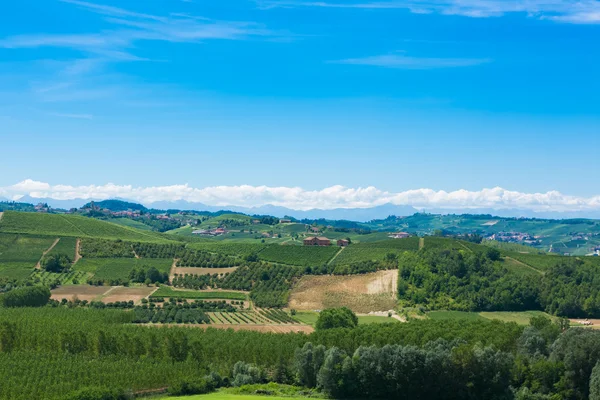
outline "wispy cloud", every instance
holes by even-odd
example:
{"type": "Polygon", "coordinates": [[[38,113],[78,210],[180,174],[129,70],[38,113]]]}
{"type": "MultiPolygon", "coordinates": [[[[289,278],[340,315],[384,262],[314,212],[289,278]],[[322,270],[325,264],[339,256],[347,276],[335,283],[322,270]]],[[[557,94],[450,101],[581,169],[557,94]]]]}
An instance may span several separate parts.
{"type": "Polygon", "coordinates": [[[19,48],[58,47],[75,49],[87,54],[113,61],[142,61],[148,59],[133,54],[136,42],[143,41],[191,42],[200,42],[206,40],[243,40],[251,38],[265,38],[272,39],[280,37],[285,37],[286,33],[272,31],[258,23],[250,21],[230,21],[214,20],[203,17],[180,13],[173,13],[163,16],[131,11],[116,7],[75,0],[62,0],[62,2],[74,5],[84,10],[101,15],[114,28],[100,33],[70,34],[40,34],[11,36],[0,40],[0,48],[19,48]]]}
{"type": "Polygon", "coordinates": [[[89,120],[93,119],[93,115],[89,114],[83,114],[63,113],[48,113],[48,115],[56,117],[66,118],[77,119],[85,119],[89,120]]]}
{"type": "Polygon", "coordinates": [[[426,189],[418,189],[399,192],[384,191],[374,187],[352,188],[341,186],[333,186],[319,190],[308,190],[298,187],[276,187],[243,185],[239,186],[221,186],[198,188],[185,184],[165,186],[143,187],[110,184],[77,186],[65,185],[54,185],[29,179],[14,185],[0,188],[0,196],[17,199],[25,194],[37,198],[51,198],[56,200],[125,198],[147,204],[157,201],[172,201],[183,200],[217,206],[239,206],[252,207],[270,204],[300,210],[346,208],[367,208],[387,204],[408,205],[420,208],[441,208],[452,209],[461,208],[525,209],[535,211],[600,211],[600,196],[590,197],[576,197],[553,191],[542,193],[526,193],[507,190],[499,187],[473,191],[463,190],[449,191],[426,189]]]}
{"type": "Polygon", "coordinates": [[[458,15],[477,18],[496,17],[512,13],[523,13],[536,18],[554,20],[558,22],[584,24],[595,24],[600,23],[600,2],[596,0],[401,0],[379,1],[355,1],[347,0],[343,1],[277,0],[257,0],[258,7],[263,9],[309,7],[332,8],[377,9],[405,9],[418,14],[435,13],[447,15],[458,15]]]}
{"type": "Polygon", "coordinates": [[[355,58],[333,61],[331,63],[358,65],[376,66],[385,68],[406,69],[428,69],[451,68],[477,66],[491,62],[493,60],[486,58],[438,58],[416,57],[407,56],[402,54],[393,54],[389,55],[384,55],[359,58],[355,58]]]}

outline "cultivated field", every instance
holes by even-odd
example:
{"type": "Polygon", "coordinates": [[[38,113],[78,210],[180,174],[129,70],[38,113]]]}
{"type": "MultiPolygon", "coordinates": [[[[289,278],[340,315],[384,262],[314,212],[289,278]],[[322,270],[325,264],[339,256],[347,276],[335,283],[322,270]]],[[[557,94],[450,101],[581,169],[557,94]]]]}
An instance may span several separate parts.
{"type": "Polygon", "coordinates": [[[119,301],[128,301],[132,300],[136,303],[152,294],[157,289],[153,287],[136,286],[134,287],[112,286],[69,285],[65,285],[52,290],[52,299],[60,301],[63,299],[72,300],[77,297],[79,300],[96,301],[101,301],[105,303],[111,303],[119,301]]]}
{"type": "Polygon", "coordinates": [[[136,303],[149,296],[158,289],[155,287],[145,287],[141,286],[137,287],[114,287],[109,291],[104,294],[101,300],[105,303],[108,303],[120,301],[128,301],[132,300],[136,303]]]}
{"type": "Polygon", "coordinates": [[[356,312],[363,313],[374,311],[384,311],[392,309],[396,304],[397,276],[398,270],[388,270],[369,274],[349,276],[303,276],[292,292],[290,298],[289,307],[298,310],[321,310],[327,308],[345,306],[356,312]]]}
{"type": "Polygon", "coordinates": [[[95,279],[111,280],[120,279],[125,280],[129,278],[129,275],[134,268],[146,268],[155,267],[161,272],[169,272],[173,261],[169,259],[147,259],[125,258],[100,258],[96,259],[86,258],[82,258],[79,262],[75,264],[74,269],[80,271],[93,273],[95,279]]]}
{"type": "Polygon", "coordinates": [[[324,247],[283,245],[271,245],[259,253],[259,257],[263,260],[273,262],[290,265],[309,266],[320,266],[326,264],[340,249],[335,246],[324,247]]]}
{"type": "Polygon", "coordinates": [[[281,333],[302,332],[308,334],[314,332],[314,327],[307,325],[263,325],[241,324],[213,324],[205,324],[193,325],[193,326],[205,329],[209,328],[226,329],[232,329],[236,331],[244,330],[261,332],[276,333],[281,333]]]}
{"type": "Polygon", "coordinates": [[[339,265],[350,264],[358,262],[373,261],[383,260],[386,254],[390,253],[399,254],[405,251],[417,251],[419,247],[419,238],[411,237],[412,238],[385,240],[380,242],[352,244],[337,256],[333,261],[332,265],[339,265]]]}
{"type": "Polygon", "coordinates": [[[152,297],[157,298],[171,298],[194,299],[213,299],[236,300],[247,300],[248,294],[240,291],[225,291],[219,290],[205,291],[183,290],[176,289],[166,286],[161,286],[157,291],[153,293],[152,297]]]}
{"type": "Polygon", "coordinates": [[[147,241],[162,242],[167,241],[158,234],[154,232],[146,232],[95,219],[73,215],[29,213],[23,212],[6,211],[0,223],[0,232],[9,233],[25,233],[54,236],[55,238],[64,236],[77,237],[91,237],[126,240],[133,241],[147,241]]]}
{"type": "Polygon", "coordinates": [[[44,252],[55,242],[56,238],[39,236],[34,236],[11,234],[0,234],[0,276],[5,277],[19,279],[24,279],[30,275],[38,261],[40,260],[44,252]]]}
{"type": "Polygon", "coordinates": [[[60,301],[64,298],[71,301],[74,297],[80,300],[86,300],[89,302],[101,299],[103,295],[113,288],[109,286],[100,286],[78,285],[70,285],[66,286],[62,286],[52,290],[52,299],[60,301]]]}
{"type": "Polygon", "coordinates": [[[220,275],[234,272],[238,267],[224,268],[206,268],[184,267],[174,267],[171,272],[174,274],[183,275],[211,275],[218,274],[220,275]]]}

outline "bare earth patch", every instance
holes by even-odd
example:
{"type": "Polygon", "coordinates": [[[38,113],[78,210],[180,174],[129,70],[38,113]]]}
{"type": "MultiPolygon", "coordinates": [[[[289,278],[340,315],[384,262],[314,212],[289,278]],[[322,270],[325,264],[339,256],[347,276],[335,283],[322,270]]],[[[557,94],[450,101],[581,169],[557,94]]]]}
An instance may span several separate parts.
{"type": "Polygon", "coordinates": [[[158,289],[155,287],[115,287],[110,292],[105,294],[101,301],[105,303],[109,303],[119,301],[127,301],[132,300],[136,303],[149,296],[158,289]]]}
{"type": "Polygon", "coordinates": [[[94,300],[102,296],[106,293],[112,289],[112,287],[102,286],[76,285],[68,285],[66,286],[62,286],[52,290],[51,293],[51,297],[52,299],[60,301],[64,298],[71,301],[75,297],[81,300],[86,300],[89,302],[94,300]]]}
{"type": "Polygon", "coordinates": [[[208,275],[232,273],[239,267],[223,268],[206,268],[184,267],[174,267],[173,272],[175,274],[184,275],[188,274],[189,275],[208,275]]]}
{"type": "Polygon", "coordinates": [[[345,306],[359,313],[368,313],[372,311],[386,311],[392,309],[396,304],[397,276],[398,270],[388,270],[363,275],[341,276],[303,276],[292,292],[290,298],[289,307],[298,310],[321,310],[327,308],[345,306]]]}

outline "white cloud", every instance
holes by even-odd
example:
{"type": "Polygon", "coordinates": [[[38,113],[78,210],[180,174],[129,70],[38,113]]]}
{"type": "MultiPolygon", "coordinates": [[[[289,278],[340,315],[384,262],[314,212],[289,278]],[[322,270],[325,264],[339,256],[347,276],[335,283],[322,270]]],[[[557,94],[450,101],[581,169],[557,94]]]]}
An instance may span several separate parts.
{"type": "Polygon", "coordinates": [[[566,195],[556,191],[544,193],[525,193],[506,190],[499,187],[477,191],[458,190],[450,192],[427,189],[420,189],[397,192],[382,191],[374,187],[358,188],[350,188],[337,185],[319,190],[305,190],[299,187],[276,187],[241,185],[237,186],[219,186],[200,188],[195,188],[186,184],[180,185],[145,187],[112,184],[79,186],[61,185],[54,185],[29,179],[14,185],[0,188],[0,196],[16,199],[24,195],[29,195],[35,198],[51,198],[56,200],[125,198],[147,204],[158,201],[172,201],[183,200],[202,203],[213,206],[236,206],[255,207],[269,204],[298,210],[346,208],[368,208],[386,204],[409,205],[417,208],[468,209],[490,208],[499,210],[516,208],[540,212],[541,211],[600,211],[600,196],[586,198],[566,195]]]}
{"type": "Polygon", "coordinates": [[[591,24],[600,23],[600,2],[596,0],[404,0],[370,1],[335,0],[323,1],[295,0],[258,0],[257,3],[261,9],[282,8],[309,7],[332,8],[377,9],[405,9],[417,14],[436,13],[447,15],[458,15],[475,18],[496,17],[512,13],[524,13],[537,18],[550,19],[566,23],[591,24]]]}
{"type": "Polygon", "coordinates": [[[359,65],[377,66],[386,68],[405,69],[428,69],[449,68],[475,66],[491,62],[491,59],[485,58],[439,58],[417,57],[406,56],[401,54],[386,55],[347,59],[336,61],[332,63],[359,65]]]}

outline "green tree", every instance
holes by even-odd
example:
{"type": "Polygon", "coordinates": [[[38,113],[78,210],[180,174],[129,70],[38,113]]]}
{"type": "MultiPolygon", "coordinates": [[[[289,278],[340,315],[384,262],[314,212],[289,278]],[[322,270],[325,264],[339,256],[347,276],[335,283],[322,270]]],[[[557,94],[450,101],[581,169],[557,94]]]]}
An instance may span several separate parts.
{"type": "Polygon", "coordinates": [[[72,262],[71,258],[67,255],[63,254],[54,254],[52,255],[46,256],[41,260],[41,264],[42,268],[48,272],[52,272],[57,273],[64,272],[68,271],[71,267],[72,262]]]}
{"type": "Polygon", "coordinates": [[[596,363],[596,364],[592,371],[590,378],[589,389],[589,400],[600,400],[600,361],[596,363]]]}
{"type": "Polygon", "coordinates": [[[344,306],[340,308],[336,308],[326,309],[321,312],[316,323],[315,328],[318,330],[322,330],[336,328],[355,328],[358,324],[358,319],[354,312],[344,306]]]}

